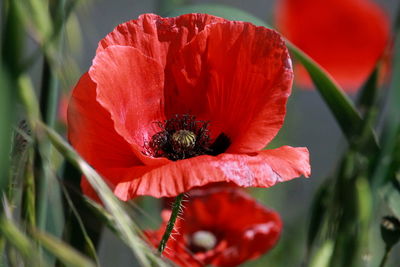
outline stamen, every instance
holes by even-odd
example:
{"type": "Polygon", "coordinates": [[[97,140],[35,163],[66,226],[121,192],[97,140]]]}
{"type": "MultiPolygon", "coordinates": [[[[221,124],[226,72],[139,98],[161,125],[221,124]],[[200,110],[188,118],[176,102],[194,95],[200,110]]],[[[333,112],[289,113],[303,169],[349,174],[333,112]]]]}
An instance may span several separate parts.
{"type": "Polygon", "coordinates": [[[180,160],[202,155],[217,155],[226,151],[230,144],[229,138],[223,133],[218,136],[214,142],[212,142],[209,134],[208,127],[209,123],[206,121],[199,121],[193,116],[185,114],[186,115],[176,115],[164,122],[156,122],[162,131],[155,133],[145,146],[145,153],[155,157],[165,157],[171,160],[180,160]]]}

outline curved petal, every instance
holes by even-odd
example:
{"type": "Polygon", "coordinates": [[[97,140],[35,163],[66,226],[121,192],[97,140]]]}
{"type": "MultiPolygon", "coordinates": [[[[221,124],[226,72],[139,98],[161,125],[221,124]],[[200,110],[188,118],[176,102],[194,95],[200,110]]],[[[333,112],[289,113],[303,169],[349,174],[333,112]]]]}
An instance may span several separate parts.
{"type": "Polygon", "coordinates": [[[286,146],[271,150],[265,150],[257,153],[247,154],[230,154],[224,153],[215,157],[206,155],[170,163],[153,169],[140,177],[131,175],[129,168],[119,175],[125,178],[115,188],[114,193],[123,200],[128,200],[140,195],[148,195],[156,197],[171,197],[187,191],[195,187],[199,187],[210,183],[223,182],[231,182],[242,187],[270,187],[279,182],[284,182],[302,175],[308,177],[310,173],[309,154],[307,148],[296,148],[286,146]]]}
{"type": "Polygon", "coordinates": [[[164,75],[162,67],[152,59],[144,55],[138,50],[132,47],[116,46],[111,46],[106,48],[103,52],[97,54],[89,71],[90,76],[97,86],[97,100],[111,115],[116,130],[127,142],[131,144],[138,157],[146,164],[164,164],[169,161],[165,158],[155,159],[143,155],[144,148],[146,143],[159,129],[155,121],[164,121],[163,108],[163,95],[164,75]]]}
{"type": "MultiPolygon", "coordinates": [[[[173,72],[179,88],[179,94],[185,101],[187,112],[193,113],[203,119],[210,121],[213,137],[217,136],[222,132],[230,138],[231,144],[228,152],[235,153],[245,153],[262,149],[272,140],[282,126],[286,110],[286,101],[290,94],[293,77],[291,62],[284,41],[277,32],[263,27],[257,27],[249,23],[228,21],[223,23],[216,23],[209,25],[181,50],[173,67],[173,72]]],[[[166,105],[166,114],[170,113],[166,105]]]]}
{"type": "Polygon", "coordinates": [[[136,20],[131,20],[119,25],[103,39],[99,43],[96,54],[100,53],[109,46],[117,45],[124,46],[128,46],[136,48],[143,54],[153,59],[164,68],[180,49],[196,35],[203,30],[206,25],[218,22],[225,21],[225,19],[219,18],[211,15],[203,14],[188,14],[172,18],[164,18],[154,14],[143,14],[136,20]]]}
{"type": "MultiPolygon", "coordinates": [[[[89,75],[86,72],[81,78],[73,90],[68,107],[67,115],[68,125],[68,139],[72,145],[87,162],[97,169],[106,166],[111,167],[128,167],[136,165],[140,163],[131,148],[130,144],[125,141],[115,130],[110,115],[96,100],[96,84],[91,80],[89,75]]],[[[81,183],[83,192],[88,196],[94,199],[98,199],[96,194],[84,177],[81,183]]]]}
{"type": "Polygon", "coordinates": [[[73,91],[68,108],[68,112],[67,116],[68,122],[68,138],[70,142],[78,152],[89,163],[96,168],[104,166],[115,167],[127,167],[135,165],[140,162],[132,151],[131,147],[115,130],[110,115],[96,100],[96,84],[92,81],[86,72],[78,82],[73,91]]]}
{"type": "Polygon", "coordinates": [[[169,112],[166,116],[170,117],[176,114],[183,114],[187,112],[186,107],[186,101],[179,92],[176,81],[171,73],[171,65],[173,65],[176,57],[180,50],[198,34],[203,31],[206,26],[214,23],[226,21],[225,19],[205,14],[188,14],[172,18],[163,18],[154,14],[145,14],[140,16],[137,20],[132,20],[118,26],[99,43],[97,53],[101,52],[109,46],[116,45],[128,46],[137,48],[141,53],[153,59],[162,66],[165,71],[165,105],[169,112]]]}
{"type": "MultiPolygon", "coordinates": [[[[324,1],[314,0],[283,0],[278,2],[276,14],[276,23],[282,34],[317,61],[338,81],[340,85],[348,91],[354,91],[359,88],[371,72],[377,61],[384,51],[389,38],[389,24],[388,17],[377,4],[369,0],[328,0],[324,1]]],[[[310,79],[302,68],[295,77],[302,86],[310,86],[310,79]]]]}

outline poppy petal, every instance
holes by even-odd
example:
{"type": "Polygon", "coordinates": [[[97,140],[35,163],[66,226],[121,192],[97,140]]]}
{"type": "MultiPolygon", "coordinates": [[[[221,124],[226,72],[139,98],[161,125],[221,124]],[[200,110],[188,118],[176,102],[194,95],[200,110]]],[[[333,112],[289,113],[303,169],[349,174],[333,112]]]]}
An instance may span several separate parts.
{"type": "Polygon", "coordinates": [[[179,97],[185,99],[186,109],[205,120],[209,120],[214,138],[222,132],[230,138],[231,143],[228,152],[235,153],[245,153],[262,149],[272,140],[282,126],[286,110],[286,101],[290,94],[293,77],[291,62],[284,42],[280,35],[274,31],[263,27],[257,27],[249,23],[237,22],[225,22],[210,25],[181,50],[174,65],[175,80],[178,81],[179,97]]]}
{"type": "Polygon", "coordinates": [[[89,71],[91,77],[97,86],[97,100],[111,115],[116,130],[132,147],[138,157],[147,164],[151,164],[150,161],[157,162],[157,164],[164,164],[169,161],[164,158],[154,159],[143,155],[145,144],[159,129],[155,122],[160,121],[164,121],[163,108],[163,79],[164,75],[162,67],[152,59],[144,55],[138,50],[132,47],[116,46],[111,46],[106,48],[103,52],[97,54],[89,71]]]}
{"type": "MultiPolygon", "coordinates": [[[[96,85],[91,79],[87,72],[85,73],[76,85],[71,97],[68,108],[68,139],[82,157],[95,168],[100,168],[104,166],[115,167],[127,167],[139,164],[140,162],[132,151],[131,147],[114,129],[110,114],[96,101],[96,85]]],[[[84,193],[92,198],[96,198],[96,194],[87,182],[83,177],[82,184],[84,193]]]]}
{"type": "MultiPolygon", "coordinates": [[[[378,59],[382,56],[389,39],[389,22],[388,17],[379,6],[372,1],[368,0],[279,0],[276,11],[276,24],[282,34],[313,58],[333,76],[346,91],[354,91],[360,87],[372,71],[378,59]]],[[[310,87],[312,83],[303,67],[296,71],[296,79],[301,86],[310,87]]]]}
{"type": "Polygon", "coordinates": [[[217,256],[213,258],[210,264],[217,266],[235,266],[245,261],[256,257],[273,247],[279,238],[282,226],[282,223],[279,216],[276,212],[269,210],[255,201],[250,196],[239,190],[230,188],[230,189],[217,190],[210,194],[209,191],[197,190],[191,193],[190,209],[186,210],[183,232],[196,232],[195,227],[206,229],[223,229],[231,234],[226,236],[227,248],[221,250],[217,256]],[[239,209],[231,207],[241,207],[239,209]],[[233,222],[231,218],[235,218],[233,222]]]}
{"type": "MultiPolygon", "coordinates": [[[[176,225],[179,234],[169,240],[166,247],[171,248],[163,254],[181,266],[205,266],[210,264],[214,266],[237,266],[247,260],[255,258],[271,249],[276,243],[279,238],[282,226],[279,215],[275,212],[266,208],[258,203],[252,198],[237,188],[222,189],[218,188],[204,190],[200,189],[191,191],[188,198],[182,218],[178,219],[176,225]],[[206,231],[215,235],[218,241],[214,248],[204,251],[191,250],[193,234],[200,231],[206,231]]],[[[157,231],[144,231],[153,245],[157,246],[169,218],[167,209],[162,212],[163,223],[157,231]]]]}
{"type": "Polygon", "coordinates": [[[168,92],[164,95],[165,99],[166,112],[167,117],[171,117],[176,114],[181,114],[188,113],[187,102],[179,92],[176,84],[180,81],[176,81],[171,73],[171,69],[181,48],[189,42],[198,34],[203,31],[206,26],[213,23],[226,21],[225,19],[205,14],[188,14],[173,18],[163,18],[154,14],[145,14],[140,16],[137,20],[132,20],[117,26],[115,30],[109,34],[100,42],[96,53],[99,53],[109,46],[116,45],[128,46],[137,48],[140,52],[158,62],[165,70],[165,87],[168,92]]]}
{"type": "Polygon", "coordinates": [[[88,162],[94,166],[126,167],[134,165],[138,163],[137,159],[134,155],[130,146],[114,129],[110,114],[97,102],[95,97],[96,91],[96,84],[91,80],[90,76],[86,73],[81,78],[73,91],[68,108],[68,138],[71,143],[76,149],[88,162]]]}
{"type": "Polygon", "coordinates": [[[101,52],[108,47],[115,45],[128,46],[136,48],[143,54],[153,59],[163,67],[169,64],[179,50],[196,35],[203,30],[206,25],[218,22],[225,21],[225,19],[205,14],[188,14],[177,17],[169,18],[164,18],[154,14],[142,14],[138,19],[129,21],[119,25],[103,39],[101,40],[97,49],[96,54],[101,52]]]}
{"type": "Polygon", "coordinates": [[[224,153],[215,157],[206,155],[169,163],[169,164],[154,168],[140,177],[131,175],[129,169],[126,169],[125,174],[118,174],[124,177],[124,180],[117,185],[114,192],[117,196],[123,200],[128,200],[140,195],[150,195],[156,197],[171,197],[187,191],[195,187],[199,187],[210,183],[223,182],[231,182],[242,187],[270,187],[279,182],[284,182],[302,175],[308,177],[310,173],[309,154],[307,148],[295,148],[288,146],[284,146],[276,149],[261,151],[257,153],[245,154],[230,154],[224,153]]]}

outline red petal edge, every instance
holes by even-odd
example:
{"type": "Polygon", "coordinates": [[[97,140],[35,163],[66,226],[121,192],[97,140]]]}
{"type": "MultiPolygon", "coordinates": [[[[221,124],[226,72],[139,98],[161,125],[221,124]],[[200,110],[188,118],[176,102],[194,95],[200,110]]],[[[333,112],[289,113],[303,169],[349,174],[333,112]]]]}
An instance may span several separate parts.
{"type": "Polygon", "coordinates": [[[257,153],[247,154],[221,154],[215,157],[206,155],[169,163],[163,166],[157,167],[141,176],[132,176],[129,169],[121,169],[116,175],[125,179],[116,186],[114,193],[123,200],[128,200],[140,195],[149,195],[155,197],[172,197],[196,187],[203,186],[210,183],[223,182],[231,182],[242,187],[270,187],[279,182],[287,181],[302,175],[306,177],[310,175],[309,153],[307,148],[296,148],[288,146],[284,146],[276,149],[261,151],[257,153]]]}

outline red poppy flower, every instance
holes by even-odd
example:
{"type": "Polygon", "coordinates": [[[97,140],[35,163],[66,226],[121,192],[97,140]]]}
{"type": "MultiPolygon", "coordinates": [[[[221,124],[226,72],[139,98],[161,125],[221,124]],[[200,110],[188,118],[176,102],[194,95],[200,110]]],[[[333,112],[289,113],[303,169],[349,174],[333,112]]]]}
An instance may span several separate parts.
{"type": "MultiPolygon", "coordinates": [[[[191,192],[181,219],[177,220],[175,226],[177,230],[169,240],[164,255],[181,266],[188,266],[192,267],[203,266],[210,264],[216,266],[236,266],[247,260],[256,258],[271,249],[279,238],[282,226],[279,215],[275,212],[267,209],[255,201],[242,191],[231,189],[222,190],[218,189],[215,190],[198,190],[191,192]]],[[[158,246],[165,229],[169,216],[169,210],[163,210],[163,222],[159,230],[144,232],[154,246],[158,246]]]]}
{"type": "MultiPolygon", "coordinates": [[[[243,22],[235,22],[204,14],[190,14],[172,18],[164,18],[151,14],[145,14],[134,20],[121,24],[101,41],[91,67],[74,88],[68,112],[69,140],[79,153],[102,175],[119,198],[127,200],[139,195],[150,195],[156,197],[175,196],[192,188],[216,182],[231,182],[241,186],[267,187],[303,175],[308,176],[310,172],[308,149],[285,146],[277,149],[260,151],[272,140],[283,124],[287,99],[290,94],[293,77],[289,55],[282,39],[275,31],[243,22]]],[[[90,196],[96,196],[84,178],[82,182],[83,191],[90,196]]]]}
{"type": "MultiPolygon", "coordinates": [[[[282,34],[313,58],[333,76],[346,91],[354,91],[361,86],[373,69],[377,61],[384,52],[389,36],[389,27],[388,16],[374,3],[369,0],[280,0],[277,5],[276,22],[278,28],[282,34]]],[[[296,78],[301,86],[311,87],[310,79],[304,68],[299,68],[296,78]]]]}

